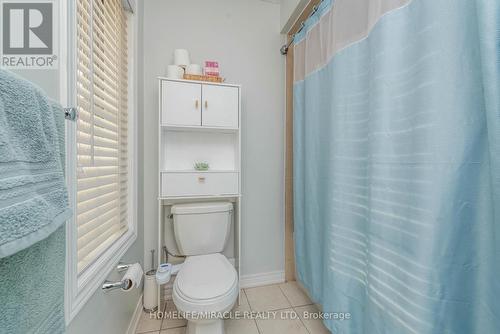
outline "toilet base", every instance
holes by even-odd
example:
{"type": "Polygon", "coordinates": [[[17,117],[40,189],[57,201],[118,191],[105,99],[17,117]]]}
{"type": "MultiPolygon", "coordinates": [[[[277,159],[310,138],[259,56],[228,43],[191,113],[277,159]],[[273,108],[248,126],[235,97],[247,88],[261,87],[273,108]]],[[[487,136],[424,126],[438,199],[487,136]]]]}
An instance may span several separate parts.
{"type": "Polygon", "coordinates": [[[188,319],[187,325],[187,329],[186,334],[225,334],[224,325],[224,319],[211,319],[213,320],[201,321],[189,321],[188,319]]]}

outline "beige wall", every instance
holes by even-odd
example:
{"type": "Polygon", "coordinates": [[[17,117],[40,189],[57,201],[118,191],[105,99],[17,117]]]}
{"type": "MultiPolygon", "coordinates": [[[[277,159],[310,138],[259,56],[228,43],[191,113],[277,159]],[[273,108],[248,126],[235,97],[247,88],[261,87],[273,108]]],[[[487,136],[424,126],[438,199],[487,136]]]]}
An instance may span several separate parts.
{"type": "Polygon", "coordinates": [[[172,53],[175,48],[185,48],[189,50],[193,62],[200,63],[205,60],[219,60],[222,73],[228,82],[242,84],[242,187],[243,193],[242,206],[242,275],[284,271],[284,218],[283,207],[284,151],[284,59],[279,52],[279,48],[284,41],[280,33],[280,6],[276,3],[254,0],[146,0],[144,4],[144,106],[143,110],[144,126],[143,158],[144,170],[144,195],[143,199],[145,232],[144,252],[147,257],[151,248],[157,248],[158,146],[157,140],[158,124],[158,94],[156,77],[165,74],[166,67],[172,60],[172,53]]]}

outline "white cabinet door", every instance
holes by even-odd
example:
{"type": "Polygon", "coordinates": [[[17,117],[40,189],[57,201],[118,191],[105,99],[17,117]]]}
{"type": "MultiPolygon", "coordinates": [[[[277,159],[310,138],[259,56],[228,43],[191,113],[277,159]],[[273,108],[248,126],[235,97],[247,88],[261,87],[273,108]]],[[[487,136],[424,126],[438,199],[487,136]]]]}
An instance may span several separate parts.
{"type": "Polygon", "coordinates": [[[239,96],[239,92],[237,87],[210,85],[203,85],[202,92],[203,103],[202,108],[202,126],[238,128],[239,96]]]}
{"type": "Polygon", "coordinates": [[[201,126],[201,84],[170,81],[162,81],[161,113],[162,117],[161,121],[162,125],[196,126],[201,126]]]}

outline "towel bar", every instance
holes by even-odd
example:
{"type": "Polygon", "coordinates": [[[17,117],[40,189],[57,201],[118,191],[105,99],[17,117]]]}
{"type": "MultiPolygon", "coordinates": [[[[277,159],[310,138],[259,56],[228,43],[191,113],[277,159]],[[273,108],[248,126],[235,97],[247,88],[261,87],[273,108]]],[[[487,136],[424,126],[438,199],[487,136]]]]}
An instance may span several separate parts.
{"type": "Polygon", "coordinates": [[[65,119],[69,120],[74,121],[77,119],[77,108],[71,107],[69,108],[63,108],[65,116],[65,119]]]}

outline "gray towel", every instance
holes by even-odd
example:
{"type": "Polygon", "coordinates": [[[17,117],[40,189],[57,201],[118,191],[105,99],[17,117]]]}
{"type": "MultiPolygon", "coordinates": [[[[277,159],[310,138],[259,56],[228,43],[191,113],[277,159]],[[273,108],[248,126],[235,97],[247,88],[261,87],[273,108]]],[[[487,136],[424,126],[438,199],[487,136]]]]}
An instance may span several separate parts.
{"type": "Polygon", "coordinates": [[[42,91],[27,81],[8,71],[0,70],[0,258],[11,255],[32,245],[46,238],[60,227],[71,215],[68,205],[68,200],[61,158],[60,139],[57,127],[59,118],[63,120],[63,112],[61,107],[48,99],[42,91]]]}

